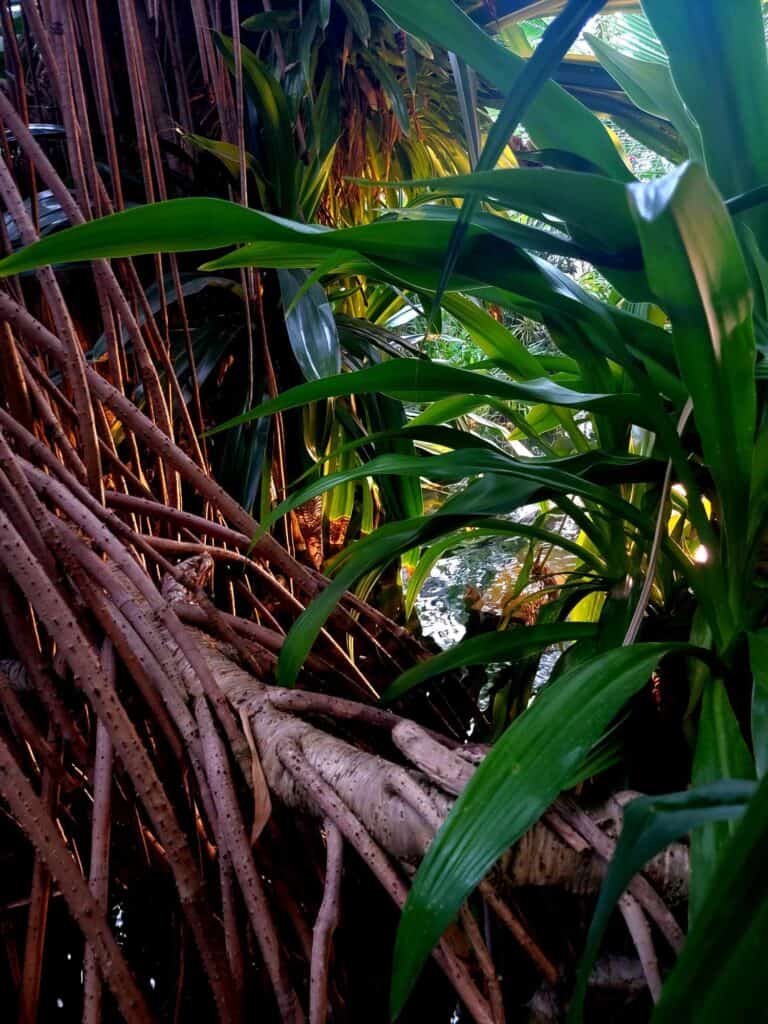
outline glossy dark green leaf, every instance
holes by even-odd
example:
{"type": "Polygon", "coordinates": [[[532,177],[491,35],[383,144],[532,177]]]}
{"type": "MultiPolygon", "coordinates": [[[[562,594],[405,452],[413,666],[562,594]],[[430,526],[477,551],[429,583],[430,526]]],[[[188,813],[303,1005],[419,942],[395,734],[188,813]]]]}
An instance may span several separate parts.
{"type": "MultiPolygon", "coordinates": [[[[241,44],[241,58],[244,90],[257,108],[264,145],[263,162],[268,172],[264,174],[263,179],[273,196],[271,208],[273,212],[289,216],[297,216],[296,199],[296,180],[298,161],[293,139],[293,120],[285,93],[269,67],[257,58],[251,50],[241,44]]],[[[214,43],[224,59],[231,73],[235,73],[234,45],[231,38],[219,32],[213,32],[214,43]]]]}
{"type": "Polygon", "coordinates": [[[693,402],[694,418],[702,443],[704,458],[718,487],[727,555],[736,578],[745,566],[756,411],[754,373],[756,349],[752,317],[752,291],[734,226],[721,199],[700,165],[687,164],[657,182],[629,186],[650,282],[659,304],[670,315],[674,347],[681,373],[693,402]]]}
{"type": "MultiPolygon", "coordinates": [[[[705,682],[691,779],[695,786],[707,785],[721,779],[754,780],[754,766],[722,680],[710,679],[705,682]]],[[[691,877],[689,891],[689,918],[694,921],[706,896],[721,857],[735,826],[727,822],[706,824],[691,839],[691,877]]]]}
{"type": "MultiPolygon", "coordinates": [[[[617,395],[582,394],[563,387],[547,379],[523,382],[513,382],[427,361],[410,359],[391,359],[378,365],[352,373],[347,373],[298,386],[257,407],[246,415],[246,419],[253,419],[325,398],[381,391],[390,394],[407,395],[418,401],[427,401],[447,395],[481,394],[511,400],[587,409],[626,416],[638,423],[645,422],[645,414],[635,396],[629,394],[617,395]]],[[[245,421],[242,416],[217,426],[210,434],[217,433],[245,421]]]]}
{"type": "Polygon", "coordinates": [[[618,900],[634,876],[641,871],[645,864],[670,844],[703,825],[733,821],[740,818],[757,785],[752,781],[721,780],[682,792],[634,799],[624,807],[622,829],[598,898],[579,971],[579,977],[569,1011],[569,1024],[580,1024],[583,1018],[583,1002],[589,976],[611,914],[618,900]]]}
{"type": "Polygon", "coordinates": [[[391,1005],[392,1018],[399,1014],[430,952],[467,897],[500,855],[538,820],[628,699],[643,686],[660,658],[672,648],[661,644],[645,644],[608,651],[559,676],[539,694],[530,707],[512,724],[478,768],[425,855],[405,906],[396,943],[391,1005]]]}
{"type": "Polygon", "coordinates": [[[726,3],[714,0],[644,0],[643,7],[669,57],[671,71],[680,96],[700,128],[707,168],[724,196],[742,193],[768,181],[768,139],[763,131],[754,128],[768,122],[768,66],[760,0],[732,0],[726,3]]]}
{"type": "Polygon", "coordinates": [[[768,1002],[768,973],[765,969],[765,942],[768,926],[768,776],[763,776],[719,862],[718,869],[680,957],[665,983],[661,999],[652,1016],[652,1024],[721,1024],[725,1021],[748,1021],[760,1019],[768,1002]]]}
{"type": "Polygon", "coordinates": [[[483,665],[510,660],[537,649],[541,650],[553,644],[590,638],[597,634],[597,627],[587,623],[563,623],[515,628],[475,636],[457,643],[449,649],[411,668],[397,678],[384,694],[385,700],[391,701],[430,678],[470,665],[483,665]]]}
{"type": "Polygon", "coordinates": [[[286,327],[293,352],[306,380],[315,380],[337,374],[341,368],[341,354],[336,324],[326,294],[320,285],[314,284],[300,294],[308,276],[305,271],[277,270],[284,307],[286,327]]]}

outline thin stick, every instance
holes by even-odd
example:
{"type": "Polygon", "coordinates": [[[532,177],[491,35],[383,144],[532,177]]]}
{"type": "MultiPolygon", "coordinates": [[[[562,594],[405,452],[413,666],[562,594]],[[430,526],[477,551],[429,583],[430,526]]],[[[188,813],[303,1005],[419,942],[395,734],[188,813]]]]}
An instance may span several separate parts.
{"type": "Polygon", "coordinates": [[[333,822],[326,820],[325,824],[326,838],[326,867],[324,893],[313,930],[310,978],[310,1024],[325,1024],[328,1010],[328,975],[333,935],[339,919],[339,903],[343,861],[343,841],[340,831],[333,822]]]}
{"type": "MultiPolygon", "coordinates": [[[[102,722],[98,721],[97,725],[93,780],[93,803],[89,875],[89,887],[102,912],[106,914],[109,880],[109,846],[111,826],[111,798],[113,767],[113,747],[107,730],[102,722]]],[[[98,972],[95,951],[89,942],[85,951],[83,993],[83,1024],[99,1024],[101,1017],[101,979],[98,972]]],[[[104,640],[101,657],[105,673],[114,683],[115,673],[115,660],[113,647],[109,640],[104,640]]]]}
{"type": "Polygon", "coordinates": [[[560,977],[560,972],[544,952],[519,919],[498,895],[491,883],[486,880],[480,883],[479,890],[483,897],[499,918],[506,926],[520,946],[530,957],[546,981],[551,985],[556,985],[560,977]]]}
{"type": "Polygon", "coordinates": [[[473,949],[486,982],[492,1011],[496,1024],[505,1024],[505,1016],[503,998],[496,969],[486,943],[483,938],[479,927],[469,907],[465,904],[461,908],[460,915],[461,923],[473,949]]]}
{"type": "Polygon", "coordinates": [[[102,909],[91,894],[42,801],[34,792],[29,782],[17,765],[0,737],[0,792],[23,830],[28,836],[52,875],[57,881],[70,911],[95,953],[101,973],[115,997],[121,1014],[129,1024],[143,1024],[152,1019],[149,1009],[126,963],[121,950],[106,924],[102,909]]]}
{"type": "Polygon", "coordinates": [[[619,900],[619,907],[633,941],[654,1003],[659,1001],[662,985],[657,958],[649,926],[641,907],[637,901],[628,893],[624,893],[619,900]]]}
{"type": "MultiPolygon", "coordinates": [[[[40,991],[47,921],[51,890],[51,874],[41,853],[37,850],[35,858],[25,939],[24,963],[20,996],[19,1019],[20,1024],[36,1021],[38,1017],[40,991]]],[[[52,813],[58,798],[58,786],[53,775],[45,770],[40,801],[48,814],[52,813]]]]}

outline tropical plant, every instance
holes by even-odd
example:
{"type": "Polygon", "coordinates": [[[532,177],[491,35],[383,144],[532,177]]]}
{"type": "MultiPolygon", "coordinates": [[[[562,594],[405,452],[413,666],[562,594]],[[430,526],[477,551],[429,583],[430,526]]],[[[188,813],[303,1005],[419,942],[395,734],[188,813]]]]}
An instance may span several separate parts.
{"type": "MultiPolygon", "coordinates": [[[[414,5],[384,0],[379,5],[405,31],[451,52],[508,95],[473,173],[405,183],[417,192],[409,206],[357,227],[309,226],[213,199],[185,199],[128,211],[44,239],[0,263],[4,275],[59,262],[242,245],[203,269],[300,268],[328,281],[355,275],[421,296],[460,319],[494,366],[494,373],[462,370],[426,360],[392,358],[361,370],[311,380],[252,409],[250,421],[324,399],[370,394],[406,398],[424,407],[413,421],[353,442],[418,440],[428,454],[383,454],[303,487],[272,513],[272,519],[328,490],[372,475],[467,483],[434,514],[391,522],[341,552],[333,575],[280,643],[277,681],[292,686],[325,622],[334,623],[351,584],[405,552],[419,551],[418,577],[447,547],[493,533],[518,533],[566,549],[574,560],[567,587],[543,607],[536,625],[471,640],[405,671],[383,694],[391,700],[457,666],[509,659],[560,642],[569,642],[545,688],[502,734],[474,774],[444,754],[430,773],[430,748],[408,747],[412,762],[459,797],[452,811],[411,791],[404,803],[420,813],[431,841],[405,905],[396,950],[391,1012],[399,1013],[433,947],[456,984],[452,921],[458,912],[479,960],[485,963],[479,931],[463,905],[477,885],[492,905],[498,897],[483,879],[503,852],[536,825],[559,794],[595,772],[604,740],[634,695],[653,686],[658,699],[680,701],[679,732],[691,745],[683,791],[629,806],[587,946],[593,957],[610,907],[639,866],[671,840],[695,828],[691,843],[690,935],[663,988],[646,916],[678,951],[680,926],[643,879],[635,879],[621,906],[657,1007],[652,1019],[718,1020],[762,1004],[766,982],[760,969],[768,877],[761,852],[768,828],[765,793],[766,677],[761,547],[765,533],[765,402],[762,367],[768,286],[764,205],[768,153],[758,129],[768,97],[768,66],[759,0],[724,5],[703,0],[645,0],[644,11],[668,60],[640,61],[593,39],[594,52],[639,108],[668,122],[682,159],[668,175],[650,182],[635,179],[603,123],[551,79],[598,2],[534,5],[537,13],[558,13],[529,59],[503,48],[447,0],[414,5]],[[491,405],[546,455],[522,457],[449,425],[470,408],[491,405]],[[559,353],[536,357],[485,309],[487,303],[543,322],[559,353]],[[496,159],[521,120],[543,166],[495,170],[496,159]],[[607,301],[582,288],[546,256],[575,258],[596,268],[613,289],[607,301]],[[544,519],[522,524],[512,514],[535,501],[574,526],[569,536],[544,519]],[[553,431],[570,450],[552,454],[553,431]]],[[[352,842],[355,826],[293,746],[280,755],[296,786],[312,789],[330,824],[352,842]]],[[[475,1020],[497,1020],[504,1015],[494,971],[485,969],[488,1002],[462,977],[457,985],[475,1020]]],[[[292,806],[301,803],[270,769],[270,738],[252,721],[270,787],[292,806]]],[[[399,901],[404,889],[357,835],[358,847],[399,901]]],[[[251,538],[280,565],[267,519],[251,538]]],[[[238,708],[238,685],[213,654],[220,685],[238,708]]],[[[542,953],[524,929],[520,940],[540,967],[542,953]]],[[[569,1011],[578,1019],[589,959],[569,1011]]],[[[613,852],[581,819],[581,836],[613,852]]],[[[287,707],[302,693],[281,692],[268,698],[287,707]]],[[[40,335],[5,302],[6,316],[40,335]]],[[[254,525],[225,505],[242,532],[254,525]]],[[[206,757],[221,762],[209,729],[206,757]]],[[[541,974],[552,985],[559,979],[545,959],[541,974]]],[[[328,878],[338,869],[329,836],[328,878]]],[[[199,727],[207,729],[205,707],[195,704],[199,727]]],[[[567,826],[570,803],[556,805],[567,826]]]]}

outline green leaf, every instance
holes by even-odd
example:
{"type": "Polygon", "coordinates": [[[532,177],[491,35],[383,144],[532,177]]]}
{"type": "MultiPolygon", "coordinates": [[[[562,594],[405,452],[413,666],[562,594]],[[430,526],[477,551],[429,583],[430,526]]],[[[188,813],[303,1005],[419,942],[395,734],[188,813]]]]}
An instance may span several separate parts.
{"type": "MultiPolygon", "coordinates": [[[[270,69],[263,63],[245,46],[241,44],[241,54],[244,89],[259,113],[259,121],[264,143],[263,163],[266,169],[263,178],[274,194],[274,212],[290,216],[297,215],[295,190],[298,161],[293,138],[293,121],[285,93],[270,69]]],[[[235,73],[234,43],[230,37],[214,31],[213,38],[231,73],[235,73]]]]}
{"type": "MultiPolygon", "coordinates": [[[[584,239],[592,238],[608,252],[636,251],[639,246],[638,234],[630,209],[626,186],[602,175],[570,170],[516,168],[476,172],[472,174],[410,180],[398,183],[405,187],[430,187],[447,196],[476,194],[538,219],[545,215],[559,220],[584,239]]],[[[359,184],[369,187],[394,183],[360,180],[359,184]]]]}
{"type": "MultiPolygon", "coordinates": [[[[238,146],[227,142],[211,139],[187,132],[182,135],[186,141],[190,142],[199,149],[216,157],[234,177],[238,177],[240,170],[240,158],[238,146]]],[[[246,167],[259,179],[252,156],[246,153],[246,167]]]]}
{"type": "MultiPolygon", "coordinates": [[[[516,459],[497,449],[475,447],[427,457],[408,454],[383,454],[360,465],[353,465],[322,477],[284,500],[263,520],[256,540],[286,513],[338,485],[369,476],[423,477],[435,481],[452,482],[484,474],[491,477],[516,479],[541,493],[541,498],[560,493],[576,495],[603,505],[607,509],[643,526],[648,525],[642,513],[618,496],[613,490],[581,478],[594,468],[601,470],[601,460],[592,454],[561,459],[516,459]]],[[[650,464],[629,458],[605,461],[612,476],[615,471],[631,476],[648,469],[650,464]]],[[[443,504],[434,517],[453,514],[461,494],[443,504]]],[[[501,498],[509,512],[513,509],[512,496],[502,484],[501,498]]]]}
{"type": "Polygon", "coordinates": [[[761,630],[748,636],[750,661],[753,677],[753,690],[751,714],[751,722],[752,744],[758,778],[764,776],[768,770],[768,630],[761,630]]]}
{"type": "Polygon", "coordinates": [[[366,59],[378,79],[381,86],[388,98],[399,127],[404,135],[408,135],[410,128],[410,118],[408,106],[399,83],[393,72],[385,61],[378,59],[373,52],[369,52],[366,59]]]}
{"type": "MultiPolygon", "coordinates": [[[[418,5],[406,0],[377,0],[379,6],[405,31],[454,53],[472,67],[487,81],[506,95],[525,67],[526,60],[514,54],[495,41],[477,25],[451,0],[423,0],[418,5]]],[[[529,107],[523,122],[529,134],[540,148],[548,147],[566,150],[588,159],[611,177],[624,181],[630,180],[631,175],[607,132],[598,119],[553,82],[547,82],[529,107]]]]}
{"type": "MultiPolygon", "coordinates": [[[[561,255],[596,264],[627,266],[635,271],[640,269],[639,262],[633,259],[635,253],[614,255],[597,249],[591,249],[555,231],[546,231],[497,215],[481,212],[474,212],[470,220],[471,224],[498,238],[531,252],[561,255]]],[[[433,223],[443,221],[457,225],[461,212],[453,207],[433,204],[423,204],[417,207],[409,207],[397,212],[401,219],[410,221],[427,220],[433,223]]]]}
{"type": "Polygon", "coordinates": [[[560,675],[540,693],[529,708],[507,730],[477,770],[426,853],[404,908],[397,936],[391,1002],[392,1018],[399,1014],[429,954],[470,893],[501,854],[538,820],[628,699],[645,684],[658,661],[673,645],[644,644],[612,650],[597,656],[560,675]]]}
{"type": "Polygon", "coordinates": [[[337,374],[341,368],[341,353],[336,325],[330,305],[323,289],[317,284],[311,285],[303,294],[299,294],[306,281],[307,275],[304,271],[277,270],[284,307],[288,311],[285,316],[286,327],[293,352],[306,380],[315,380],[337,374]]]}
{"type": "Polygon", "coordinates": [[[368,13],[362,0],[337,0],[339,6],[343,10],[348,22],[350,26],[363,44],[367,44],[371,34],[371,25],[368,13]]]}
{"type": "Polygon", "coordinates": [[[63,262],[142,255],[162,252],[186,252],[213,249],[260,239],[272,243],[304,241],[310,242],[323,229],[296,224],[223,200],[211,198],[187,198],[141,206],[62,231],[30,246],[0,262],[0,277],[41,266],[63,262]]]}
{"type": "Polygon", "coordinates": [[[275,31],[284,31],[293,28],[298,21],[299,16],[298,11],[267,11],[247,17],[242,23],[242,28],[252,32],[275,31]]]}
{"type": "Polygon", "coordinates": [[[467,66],[456,54],[449,52],[448,57],[454,81],[461,116],[465,142],[469,156],[470,168],[475,168],[479,158],[481,147],[481,139],[478,115],[477,81],[475,71],[467,66]]]}
{"type": "MultiPolygon", "coordinates": [[[[566,54],[586,22],[604,6],[605,0],[569,0],[563,10],[545,31],[540,44],[513,83],[501,109],[489,132],[476,168],[480,172],[493,169],[525,113],[566,54]]],[[[479,200],[471,195],[464,203],[450,240],[434,299],[433,320],[456,266],[470,220],[475,212],[479,200]]]]}
{"type": "MultiPolygon", "coordinates": [[[[721,779],[754,780],[754,766],[722,681],[713,678],[705,683],[691,781],[697,786],[709,784],[721,779]]],[[[728,823],[714,823],[707,825],[696,833],[691,839],[691,874],[689,898],[689,918],[695,920],[710,886],[723,850],[735,827],[728,823]]]]}
{"type": "Polygon", "coordinates": [[[569,1024],[580,1024],[583,1018],[583,1002],[589,975],[613,909],[634,876],[641,871],[645,864],[668,845],[695,829],[714,822],[733,821],[741,816],[756,787],[754,782],[723,780],[682,792],[635,799],[624,808],[622,828],[598,898],[579,971],[579,976],[569,1011],[569,1024]]]}
{"type": "Polygon", "coordinates": [[[251,419],[297,407],[311,401],[346,395],[381,392],[408,397],[422,402],[451,395],[478,394],[525,402],[559,405],[621,415],[639,424],[646,422],[644,412],[634,395],[587,394],[573,391],[547,379],[522,382],[512,382],[423,360],[407,359],[389,359],[373,367],[300,385],[253,409],[243,417],[237,417],[218,426],[207,433],[214,434],[251,419]]]}
{"type": "MultiPolygon", "coordinates": [[[[752,460],[756,420],[755,357],[751,286],[734,228],[723,202],[701,166],[688,163],[657,182],[628,186],[640,235],[650,283],[659,305],[670,315],[674,347],[681,374],[692,398],[695,422],[701,438],[704,457],[718,488],[728,565],[735,579],[736,592],[744,585],[743,574],[747,556],[752,460]]],[[[738,592],[732,596],[734,615],[740,613],[738,592]]]]}
{"type": "Polygon", "coordinates": [[[673,0],[644,0],[643,7],[669,56],[672,75],[683,102],[699,125],[707,168],[724,196],[745,192],[768,181],[768,138],[758,126],[768,123],[768,66],[760,0],[673,0]]]}
{"type": "Polygon", "coordinates": [[[444,296],[443,307],[466,328],[475,344],[497,363],[507,366],[513,373],[524,378],[533,378],[545,375],[542,364],[516,336],[487,312],[481,305],[455,292],[444,296]]]}
{"type": "Polygon", "coordinates": [[[347,558],[342,568],[298,618],[285,638],[277,665],[276,680],[279,685],[292,687],[316,638],[343,595],[357,580],[373,569],[416,547],[431,525],[428,517],[417,518],[386,524],[371,535],[348,546],[342,553],[347,558]]]}
{"type": "Polygon", "coordinates": [[[673,80],[668,64],[637,59],[626,55],[588,32],[585,37],[600,63],[624,90],[632,101],[643,111],[669,120],[677,130],[685,143],[690,159],[700,159],[702,146],[700,133],[697,125],[682,101],[673,80]]]}
{"type": "Polygon", "coordinates": [[[553,644],[590,638],[597,634],[597,626],[585,623],[571,623],[565,622],[549,625],[537,625],[487,633],[464,640],[406,671],[385,691],[384,698],[388,703],[426,680],[459,668],[472,665],[483,665],[506,661],[535,649],[542,649],[553,644]]]}
{"type": "Polygon", "coordinates": [[[660,1002],[653,1013],[652,1024],[720,1024],[724,1021],[760,1020],[768,1003],[768,973],[765,969],[765,940],[768,930],[768,782],[767,774],[761,781],[722,856],[706,897],[680,957],[666,981],[660,1002]]]}

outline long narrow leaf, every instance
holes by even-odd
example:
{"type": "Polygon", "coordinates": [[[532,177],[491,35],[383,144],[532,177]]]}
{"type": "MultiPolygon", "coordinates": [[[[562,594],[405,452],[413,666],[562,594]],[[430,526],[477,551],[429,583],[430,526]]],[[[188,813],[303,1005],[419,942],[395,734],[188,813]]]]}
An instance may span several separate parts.
{"type": "Polygon", "coordinates": [[[752,318],[751,286],[734,228],[722,201],[700,165],[688,164],[655,183],[631,185],[629,189],[644,251],[650,281],[658,301],[671,317],[676,357],[693,402],[694,416],[702,442],[704,457],[718,487],[729,562],[738,590],[747,552],[752,459],[756,418],[756,398],[754,371],[756,350],[752,318]]]}
{"type": "Polygon", "coordinates": [[[246,414],[223,423],[208,433],[214,434],[253,419],[303,405],[307,402],[345,395],[381,392],[410,396],[424,402],[449,395],[477,394],[537,404],[542,403],[590,410],[623,416],[639,424],[647,420],[636,395],[585,394],[573,391],[547,379],[523,382],[508,382],[501,379],[426,361],[410,359],[393,359],[360,371],[338,375],[298,386],[257,407],[246,414]]]}
{"type": "Polygon", "coordinates": [[[458,643],[449,649],[415,666],[404,673],[388,688],[384,695],[387,701],[393,700],[426,680],[459,668],[472,665],[483,665],[510,660],[532,650],[542,649],[553,644],[591,638],[597,634],[597,627],[587,623],[565,623],[524,627],[475,636],[458,643]]]}
{"type": "Polygon", "coordinates": [[[556,678],[506,732],[474,774],[425,856],[405,906],[397,936],[391,1000],[392,1018],[398,1016],[430,952],[467,897],[500,855],[537,821],[627,700],[642,687],[660,658],[673,648],[662,644],[645,644],[613,650],[593,658],[556,678]]]}
{"type": "MultiPolygon", "coordinates": [[[[406,0],[377,0],[378,5],[406,32],[442,47],[460,57],[482,77],[506,95],[525,67],[526,61],[495,41],[466,15],[453,0],[423,0],[418,5],[406,0]]],[[[597,118],[553,82],[548,81],[530,107],[524,121],[527,131],[540,147],[560,148],[585,157],[611,177],[626,181],[631,177],[608,133],[597,118]]]]}
{"type": "Polygon", "coordinates": [[[740,817],[756,787],[755,782],[723,780],[682,792],[635,799],[624,808],[622,828],[608,871],[602,885],[587,939],[576,988],[569,1011],[569,1024],[580,1024],[583,1013],[583,1002],[589,975],[611,914],[621,894],[644,865],[668,845],[695,829],[707,824],[732,821],[740,817]]]}
{"type": "MultiPolygon", "coordinates": [[[[567,53],[587,20],[604,6],[605,0],[569,0],[568,4],[552,24],[548,26],[539,45],[515,81],[489,134],[477,164],[477,173],[493,169],[514,131],[539,92],[567,53]]],[[[463,205],[449,244],[434,300],[433,316],[450,281],[471,219],[477,207],[478,199],[472,194],[463,205]]]]}
{"type": "Polygon", "coordinates": [[[768,776],[764,776],[748,805],[735,833],[725,849],[703,905],[681,955],[665,984],[661,1000],[652,1017],[652,1024],[719,1024],[724,1021],[759,1020],[768,1004],[768,973],[765,969],[765,938],[768,933],[768,864],[765,853],[768,843],[768,776]]]}

